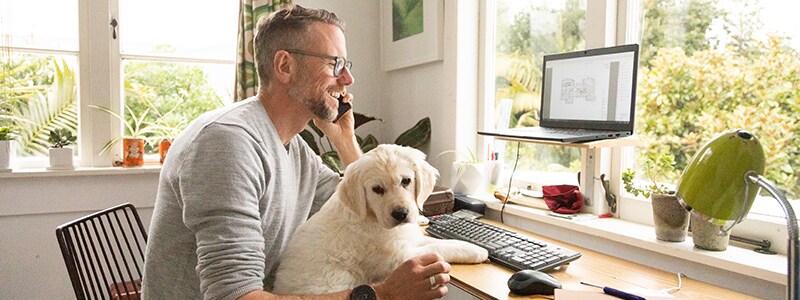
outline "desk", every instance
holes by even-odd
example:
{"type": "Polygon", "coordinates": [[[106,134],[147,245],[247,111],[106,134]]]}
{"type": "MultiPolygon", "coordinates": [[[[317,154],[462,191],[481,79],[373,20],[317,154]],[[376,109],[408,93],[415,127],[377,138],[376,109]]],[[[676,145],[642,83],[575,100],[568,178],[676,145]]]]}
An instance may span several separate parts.
{"type": "MultiPolygon", "coordinates": [[[[582,253],[582,257],[571,263],[565,268],[548,272],[559,280],[565,289],[598,291],[598,289],[581,285],[579,281],[587,281],[624,290],[637,287],[657,290],[677,286],[677,275],[675,274],[638,264],[580,247],[551,239],[501,224],[492,220],[482,219],[482,221],[519,232],[530,237],[566,247],[582,253]]],[[[510,294],[506,282],[513,273],[510,269],[494,264],[453,264],[451,274],[451,284],[480,299],[546,299],[539,296],[518,296],[510,294]]],[[[677,299],[759,299],[754,297],[684,277],[681,290],[672,294],[677,299]]]]}

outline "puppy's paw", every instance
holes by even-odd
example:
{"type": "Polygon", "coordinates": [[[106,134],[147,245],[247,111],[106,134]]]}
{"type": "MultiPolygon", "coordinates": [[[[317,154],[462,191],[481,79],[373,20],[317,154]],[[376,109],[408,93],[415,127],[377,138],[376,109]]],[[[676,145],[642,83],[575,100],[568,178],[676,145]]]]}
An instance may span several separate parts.
{"type": "Polygon", "coordinates": [[[473,255],[473,263],[482,263],[488,261],[488,252],[486,249],[476,246],[472,249],[473,255]]]}

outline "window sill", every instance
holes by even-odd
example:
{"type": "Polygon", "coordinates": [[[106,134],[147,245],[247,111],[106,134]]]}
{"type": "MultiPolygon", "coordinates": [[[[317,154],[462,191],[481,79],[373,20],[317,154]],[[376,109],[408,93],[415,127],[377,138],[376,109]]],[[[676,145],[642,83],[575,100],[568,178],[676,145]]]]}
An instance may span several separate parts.
{"type": "Polygon", "coordinates": [[[161,170],[161,165],[157,163],[155,164],[146,164],[141,167],[126,168],[120,167],[77,167],[72,170],[49,170],[46,168],[28,168],[14,169],[10,172],[0,173],[0,179],[5,178],[24,178],[47,177],[81,176],[114,175],[137,174],[158,174],[161,170]]]}
{"type": "MultiPolygon", "coordinates": [[[[581,233],[595,239],[618,243],[652,254],[656,253],[709,269],[719,269],[785,286],[787,282],[787,257],[783,255],[766,255],[738,246],[733,241],[725,251],[718,252],[702,250],[695,248],[690,236],[684,242],[676,243],[660,241],[655,238],[653,227],[614,218],[571,220],[559,218],[548,215],[546,210],[508,203],[504,211],[506,222],[513,226],[597,251],[602,251],[591,242],[574,235],[563,236],[548,228],[532,225],[528,222],[517,222],[518,224],[510,224],[508,216],[512,215],[528,220],[558,227],[562,231],[581,233]]],[[[502,207],[502,202],[487,195],[479,198],[486,203],[488,208],[494,211],[494,215],[486,215],[491,218],[499,220],[499,212],[502,207]]],[[[642,264],[651,265],[649,261],[636,260],[626,256],[626,249],[614,248],[614,253],[606,253],[642,264]]],[[[725,285],[718,282],[710,282],[717,285],[725,285]]]]}

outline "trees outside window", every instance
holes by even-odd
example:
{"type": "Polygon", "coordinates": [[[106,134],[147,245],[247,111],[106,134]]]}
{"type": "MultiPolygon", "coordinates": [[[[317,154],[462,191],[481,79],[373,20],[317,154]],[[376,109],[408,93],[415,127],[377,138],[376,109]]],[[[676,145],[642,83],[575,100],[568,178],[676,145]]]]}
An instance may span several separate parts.
{"type": "MultiPolygon", "coordinates": [[[[75,148],[84,161],[81,165],[111,165],[111,160],[101,157],[102,161],[92,161],[110,138],[94,129],[101,124],[81,125],[92,121],[89,105],[110,107],[132,122],[131,116],[148,112],[145,122],[152,123],[174,135],[200,114],[231,101],[234,82],[238,2],[224,1],[191,6],[182,1],[122,0],[88,0],[79,7],[76,0],[51,0],[41,1],[9,0],[0,2],[0,69],[0,126],[13,125],[17,130],[17,154],[24,162],[16,164],[23,167],[46,166],[48,131],[55,128],[66,128],[78,133],[79,139],[75,148]],[[108,10],[108,15],[95,12],[108,10]],[[123,107],[130,107],[132,111],[124,111],[123,107]]],[[[147,136],[157,143],[157,138],[167,133],[152,133],[147,136]]],[[[148,147],[147,153],[156,153],[158,148],[148,147]]]]}

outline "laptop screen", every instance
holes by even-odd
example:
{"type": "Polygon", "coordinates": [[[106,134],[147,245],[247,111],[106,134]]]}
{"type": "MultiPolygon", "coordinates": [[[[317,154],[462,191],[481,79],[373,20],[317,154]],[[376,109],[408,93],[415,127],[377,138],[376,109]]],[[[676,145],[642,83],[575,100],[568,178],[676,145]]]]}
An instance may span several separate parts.
{"type": "Polygon", "coordinates": [[[578,128],[600,130],[633,131],[638,57],[638,44],[627,45],[558,54],[544,56],[541,115],[541,126],[547,127],[578,128]]]}

